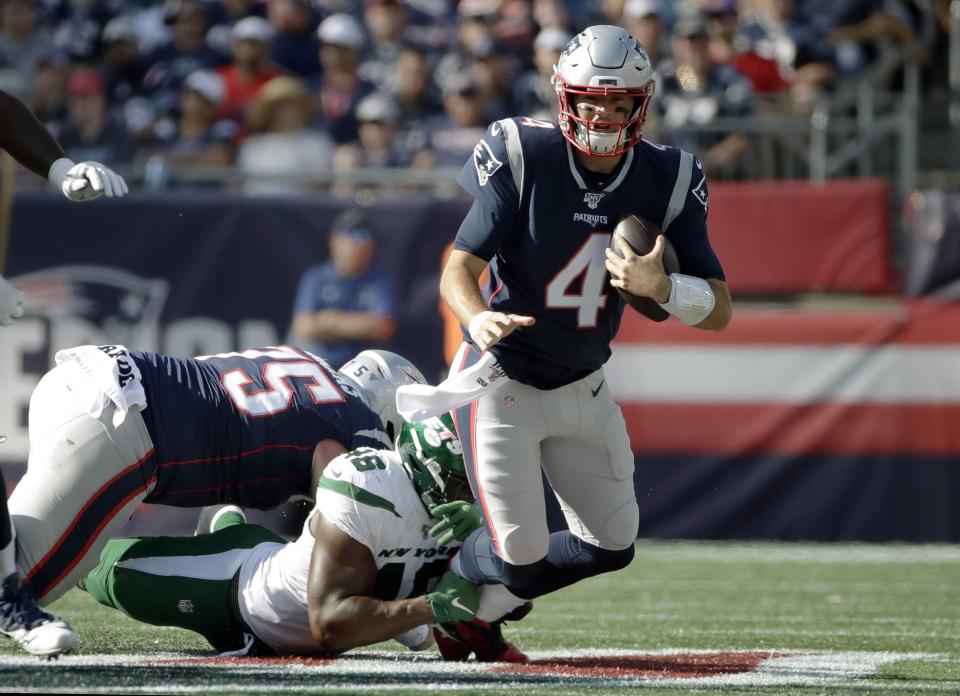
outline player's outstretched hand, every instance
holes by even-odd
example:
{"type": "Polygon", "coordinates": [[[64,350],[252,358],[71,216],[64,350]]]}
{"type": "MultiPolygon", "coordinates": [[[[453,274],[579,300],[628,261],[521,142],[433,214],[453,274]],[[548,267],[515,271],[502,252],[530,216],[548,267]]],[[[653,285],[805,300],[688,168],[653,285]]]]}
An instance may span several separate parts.
{"type": "Polygon", "coordinates": [[[24,294],[0,276],[0,326],[6,326],[11,324],[13,320],[22,316],[24,312],[23,304],[25,300],[24,294]]]}
{"type": "Polygon", "coordinates": [[[448,503],[432,506],[429,511],[433,517],[439,520],[429,531],[429,535],[437,538],[437,543],[444,546],[456,541],[462,541],[472,532],[480,527],[482,523],[482,517],[479,509],[473,504],[466,501],[454,501],[448,503]]]}
{"type": "Polygon", "coordinates": [[[109,197],[121,197],[128,193],[128,187],[124,179],[108,167],[95,161],[86,161],[75,165],[68,170],[60,182],[60,187],[66,197],[75,202],[82,202],[95,199],[105,195],[109,197]]]}
{"type": "Polygon", "coordinates": [[[521,326],[532,326],[535,322],[535,318],[528,316],[489,311],[480,312],[471,320],[468,331],[476,346],[481,352],[486,350],[521,326]]]}
{"type": "Polygon", "coordinates": [[[649,297],[660,303],[668,302],[671,287],[669,278],[665,273],[662,260],[665,244],[665,237],[659,234],[649,254],[639,255],[621,238],[615,238],[623,257],[619,257],[612,249],[606,249],[606,267],[611,276],[610,282],[613,287],[641,297],[649,297]]]}
{"type": "Polygon", "coordinates": [[[425,598],[431,609],[435,623],[442,624],[473,620],[479,606],[480,596],[478,585],[451,572],[446,572],[432,593],[427,594],[425,598]]]}

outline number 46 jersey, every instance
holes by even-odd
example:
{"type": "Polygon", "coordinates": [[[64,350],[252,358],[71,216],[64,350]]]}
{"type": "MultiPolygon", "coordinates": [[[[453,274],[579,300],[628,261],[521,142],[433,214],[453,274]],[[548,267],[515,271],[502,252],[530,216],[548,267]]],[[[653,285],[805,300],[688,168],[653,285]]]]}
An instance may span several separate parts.
{"type": "Polygon", "coordinates": [[[239,606],[244,619],[253,632],[280,653],[308,653],[314,645],[307,613],[307,589],[310,561],[315,542],[309,526],[314,515],[321,515],[349,536],[369,549],[378,569],[375,598],[393,600],[426,594],[432,580],[443,574],[449,557],[455,553],[460,543],[441,547],[427,532],[435,522],[427,512],[395,452],[363,448],[337,457],[328,464],[318,484],[315,506],[304,525],[301,537],[289,544],[264,543],[254,548],[240,570],[239,606]]]}
{"type": "Polygon", "coordinates": [[[157,482],[144,502],[191,507],[230,502],[249,508],[268,509],[296,494],[309,494],[313,453],[317,443],[327,439],[339,442],[348,450],[366,446],[391,447],[378,415],[370,410],[351,385],[320,358],[290,347],[282,346],[192,358],[176,358],[153,353],[129,351],[141,375],[148,406],[142,413],[155,450],[143,467],[157,482]]]}

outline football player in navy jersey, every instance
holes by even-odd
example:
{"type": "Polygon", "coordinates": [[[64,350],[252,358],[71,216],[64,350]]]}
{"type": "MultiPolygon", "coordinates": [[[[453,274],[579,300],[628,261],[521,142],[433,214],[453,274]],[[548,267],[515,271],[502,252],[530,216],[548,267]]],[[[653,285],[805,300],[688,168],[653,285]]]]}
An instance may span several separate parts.
{"type": "Polygon", "coordinates": [[[559,102],[559,125],[520,117],[493,122],[460,174],[459,183],[476,199],[461,226],[441,280],[441,294],[470,336],[455,359],[454,372],[466,369],[490,350],[507,378],[454,413],[471,481],[485,517],[485,526],[468,537],[452,567],[455,572],[478,583],[504,583],[518,598],[535,598],[593,575],[625,567],[632,559],[640,520],[633,482],[634,460],[621,411],[611,397],[603,372],[625,305],[615,288],[653,299],[682,322],[700,329],[722,330],[731,318],[731,302],[721,266],[709,243],[706,230],[707,186],[703,168],[692,154],[642,140],[642,128],[654,87],[653,69],[644,49],[623,28],[593,25],[575,36],[559,59],[553,79],[559,102]],[[650,254],[638,255],[622,245],[623,259],[607,249],[614,224],[629,212],[658,223],[675,248],[683,273],[665,274],[661,259],[664,243],[661,235],[650,254]],[[570,531],[548,533],[541,469],[558,497],[570,531]],[[489,263],[489,282],[482,295],[476,282],[489,263]]]}
{"type": "Polygon", "coordinates": [[[363,351],[337,371],[312,354],[284,346],[188,359],[128,350],[121,346],[84,346],[56,353],[57,366],[43,377],[31,397],[29,416],[30,447],[27,471],[10,497],[9,507],[16,533],[16,558],[23,585],[43,605],[54,601],[96,565],[101,549],[135,511],[140,502],[189,507],[228,503],[259,509],[273,508],[293,495],[311,495],[328,460],[357,447],[392,448],[390,433],[398,423],[393,394],[398,385],[426,380],[408,360],[387,351],[363,351]]]}

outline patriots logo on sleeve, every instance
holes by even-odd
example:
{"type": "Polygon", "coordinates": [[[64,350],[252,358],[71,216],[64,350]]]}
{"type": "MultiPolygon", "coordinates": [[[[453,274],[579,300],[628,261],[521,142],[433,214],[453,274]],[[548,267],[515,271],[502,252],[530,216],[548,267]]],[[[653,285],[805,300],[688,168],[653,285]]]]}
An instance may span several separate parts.
{"type": "Polygon", "coordinates": [[[477,174],[479,185],[484,186],[492,175],[501,167],[503,163],[497,159],[487,143],[481,139],[474,148],[473,159],[474,164],[477,174]]]}
{"type": "Polygon", "coordinates": [[[708,206],[708,193],[706,185],[706,180],[705,176],[701,176],[701,180],[692,191],[692,193],[696,198],[704,207],[704,215],[707,216],[708,206]]]}

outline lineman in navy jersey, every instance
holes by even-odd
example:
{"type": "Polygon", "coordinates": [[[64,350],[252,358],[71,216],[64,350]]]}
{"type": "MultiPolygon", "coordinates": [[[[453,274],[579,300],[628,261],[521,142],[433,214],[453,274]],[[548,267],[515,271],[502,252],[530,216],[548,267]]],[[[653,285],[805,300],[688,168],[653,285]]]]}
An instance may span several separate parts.
{"type": "Polygon", "coordinates": [[[653,299],[684,323],[701,329],[722,330],[731,318],[731,303],[720,264],[709,244],[706,233],[707,185],[701,164],[689,153],[641,141],[641,130],[653,89],[653,69],[643,48],[620,27],[595,26],[576,35],[558,61],[553,79],[560,105],[559,125],[523,118],[500,120],[491,126],[460,173],[459,182],[476,199],[460,229],[441,280],[441,295],[469,333],[452,369],[462,372],[489,349],[508,378],[454,414],[471,481],[485,516],[485,527],[467,538],[452,567],[459,574],[478,583],[502,583],[523,599],[542,595],[590,576],[624,567],[631,561],[640,519],[633,486],[633,457],[622,414],[606,389],[603,369],[625,305],[613,287],[653,299]],[[666,275],[661,262],[663,237],[645,257],[621,246],[623,259],[607,250],[612,226],[628,212],[658,222],[677,251],[683,274],[666,275]],[[558,497],[570,531],[548,533],[540,468],[558,497]],[[490,282],[482,296],[476,282],[489,261],[490,282]]]}
{"type": "Polygon", "coordinates": [[[392,419],[393,391],[400,384],[424,380],[418,370],[401,356],[383,351],[364,351],[337,371],[316,356],[285,346],[185,359],[128,350],[121,346],[85,346],[57,352],[57,366],[43,377],[31,397],[29,419],[30,448],[27,471],[8,502],[16,532],[17,565],[24,586],[44,605],[55,600],[96,564],[101,549],[143,502],[193,507],[230,502],[261,509],[271,508],[294,495],[310,495],[326,463],[351,448],[392,446],[382,422],[392,419]]]}

